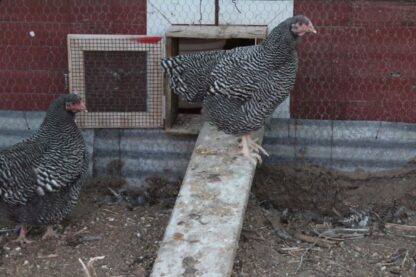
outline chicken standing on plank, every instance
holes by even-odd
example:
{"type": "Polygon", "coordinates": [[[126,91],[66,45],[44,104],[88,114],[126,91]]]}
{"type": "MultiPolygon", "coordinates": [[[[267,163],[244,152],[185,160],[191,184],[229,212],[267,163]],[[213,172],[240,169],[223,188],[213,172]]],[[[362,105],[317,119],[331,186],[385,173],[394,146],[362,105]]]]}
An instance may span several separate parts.
{"type": "Polygon", "coordinates": [[[32,242],[26,239],[27,230],[26,225],[48,225],[44,238],[55,235],[52,225],[59,223],[63,218],[69,214],[77,202],[81,187],[88,168],[88,157],[84,140],[75,122],[75,114],[86,108],[80,97],[74,93],[58,97],[49,107],[45,118],[38,131],[29,138],[7,149],[0,151],[0,207],[15,221],[22,225],[17,241],[24,243],[32,242]]]}
{"type": "Polygon", "coordinates": [[[161,65],[169,78],[169,83],[174,92],[189,102],[198,102],[202,101],[203,113],[208,119],[212,123],[227,134],[242,135],[242,154],[253,162],[261,161],[260,151],[268,156],[266,151],[251,138],[251,132],[258,130],[264,125],[265,119],[271,115],[278,105],[286,99],[294,85],[297,69],[297,52],[296,47],[298,38],[309,32],[317,33],[312,23],[306,16],[299,15],[287,19],[274,28],[264,41],[258,45],[239,47],[229,50],[223,50],[202,52],[162,59],[161,65]]]}

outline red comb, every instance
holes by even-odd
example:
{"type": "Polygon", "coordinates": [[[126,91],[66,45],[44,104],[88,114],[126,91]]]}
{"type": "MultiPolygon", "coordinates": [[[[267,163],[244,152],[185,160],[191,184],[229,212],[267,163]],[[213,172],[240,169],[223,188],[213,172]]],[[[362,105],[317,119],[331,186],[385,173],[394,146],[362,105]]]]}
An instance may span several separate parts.
{"type": "Polygon", "coordinates": [[[159,42],[162,38],[163,37],[157,36],[143,36],[145,37],[140,37],[134,40],[137,41],[139,43],[145,43],[154,44],[159,42]]]}

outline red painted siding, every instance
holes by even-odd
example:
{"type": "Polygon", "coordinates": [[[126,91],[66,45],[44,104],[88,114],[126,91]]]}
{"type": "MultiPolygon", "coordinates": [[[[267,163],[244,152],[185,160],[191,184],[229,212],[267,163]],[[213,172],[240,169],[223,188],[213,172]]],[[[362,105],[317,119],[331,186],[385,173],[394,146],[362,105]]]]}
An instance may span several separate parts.
{"type": "Polygon", "coordinates": [[[356,120],[376,120],[416,122],[416,2],[408,1],[316,0],[295,0],[295,14],[306,14],[318,28],[318,35],[304,37],[299,48],[299,68],[297,81],[291,101],[291,113],[294,118],[356,120]]]}
{"type": "Polygon", "coordinates": [[[67,54],[66,37],[68,33],[130,34],[146,34],[146,0],[56,0],[52,1],[42,0],[0,0],[0,109],[33,110],[45,110],[52,99],[66,91],[64,74],[67,73],[67,54]],[[28,33],[33,30],[36,35],[31,39],[28,33]]]}

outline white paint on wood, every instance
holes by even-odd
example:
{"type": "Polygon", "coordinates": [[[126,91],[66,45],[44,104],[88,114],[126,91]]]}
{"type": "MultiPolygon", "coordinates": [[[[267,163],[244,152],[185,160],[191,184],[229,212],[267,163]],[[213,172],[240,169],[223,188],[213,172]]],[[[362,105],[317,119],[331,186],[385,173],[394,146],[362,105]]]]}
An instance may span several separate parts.
{"type": "Polygon", "coordinates": [[[147,35],[154,35],[163,36],[165,32],[171,25],[178,24],[214,24],[214,1],[210,0],[156,0],[147,0],[147,35]]]}
{"type": "Polygon", "coordinates": [[[293,0],[249,0],[241,1],[220,0],[219,3],[220,7],[219,14],[219,23],[222,24],[245,25],[265,25],[268,27],[269,31],[279,24],[280,22],[293,15],[293,0]]]}
{"type": "MultiPolygon", "coordinates": [[[[180,24],[206,25],[215,23],[215,0],[147,0],[147,35],[157,35],[162,36],[171,25],[180,24]]],[[[227,0],[219,0],[219,25],[264,25],[268,26],[269,30],[278,25],[279,22],[293,15],[294,0],[239,0],[235,1],[227,0]]]]}
{"type": "MultiPolygon", "coordinates": [[[[165,232],[151,276],[155,277],[168,276],[229,276],[231,273],[241,230],[245,211],[256,166],[238,154],[237,138],[216,130],[213,126],[205,123],[200,133],[169,223],[165,232]]],[[[261,141],[263,135],[261,131],[257,134],[261,141]]]]}

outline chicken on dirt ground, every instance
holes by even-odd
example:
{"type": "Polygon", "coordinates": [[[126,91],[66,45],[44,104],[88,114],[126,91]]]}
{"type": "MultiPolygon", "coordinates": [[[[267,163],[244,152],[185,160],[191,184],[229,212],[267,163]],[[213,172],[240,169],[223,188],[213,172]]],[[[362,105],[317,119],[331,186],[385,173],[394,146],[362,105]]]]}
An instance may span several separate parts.
{"type": "Polygon", "coordinates": [[[261,160],[260,153],[269,155],[256,141],[251,138],[251,134],[262,127],[267,117],[271,115],[278,105],[285,100],[294,86],[297,69],[297,53],[296,49],[298,38],[308,33],[317,33],[312,23],[306,16],[299,15],[287,19],[274,28],[263,42],[258,45],[239,47],[229,50],[221,50],[195,53],[162,59],[161,64],[169,79],[170,86],[174,92],[189,102],[202,102],[203,112],[207,119],[225,133],[242,136],[241,146],[243,155],[255,163],[261,160]]]}
{"type": "Polygon", "coordinates": [[[27,225],[38,226],[49,226],[43,238],[56,235],[51,225],[57,224],[70,213],[77,202],[81,187],[84,181],[88,167],[88,157],[84,140],[75,122],[75,114],[85,109],[85,105],[79,96],[75,94],[68,94],[58,97],[49,107],[44,120],[39,129],[31,137],[4,150],[0,151],[0,208],[7,213],[10,218],[21,225],[18,241],[22,243],[31,243],[26,237],[27,231],[27,225]]]}

